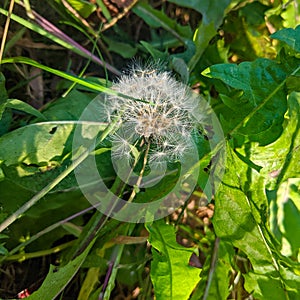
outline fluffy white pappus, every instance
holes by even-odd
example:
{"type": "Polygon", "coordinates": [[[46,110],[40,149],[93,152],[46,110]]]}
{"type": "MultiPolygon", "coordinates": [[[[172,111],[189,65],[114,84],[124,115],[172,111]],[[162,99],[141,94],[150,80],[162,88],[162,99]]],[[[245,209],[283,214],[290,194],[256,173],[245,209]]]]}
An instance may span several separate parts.
{"type": "Polygon", "coordinates": [[[121,96],[107,95],[103,104],[103,115],[106,121],[112,121],[117,115],[121,120],[120,126],[126,128],[126,134],[117,135],[112,138],[117,157],[129,155],[125,152],[130,150],[130,144],[137,143],[139,139],[144,139],[147,143],[151,143],[151,149],[149,153],[149,161],[153,163],[156,161],[160,164],[163,161],[170,161],[179,160],[183,157],[184,152],[188,151],[192,144],[191,133],[197,124],[197,120],[193,116],[193,112],[200,107],[199,102],[201,98],[194,95],[190,88],[174,79],[169,72],[161,71],[154,65],[149,65],[143,68],[135,64],[129,73],[122,75],[119,80],[112,87],[115,91],[141,101],[129,99],[121,96]]]}

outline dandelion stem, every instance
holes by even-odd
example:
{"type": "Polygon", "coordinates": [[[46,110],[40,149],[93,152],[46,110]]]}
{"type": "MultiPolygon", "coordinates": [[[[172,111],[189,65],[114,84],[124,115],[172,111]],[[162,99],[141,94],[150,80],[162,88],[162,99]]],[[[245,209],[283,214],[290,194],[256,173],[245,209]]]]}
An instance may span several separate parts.
{"type": "Polygon", "coordinates": [[[150,142],[147,142],[147,146],[143,160],[143,165],[138,178],[135,186],[136,188],[133,188],[132,192],[127,202],[130,203],[131,203],[136,195],[137,192],[137,187],[138,189],[141,183],[146,166],[148,159],[149,152],[150,148],[150,142]]]}

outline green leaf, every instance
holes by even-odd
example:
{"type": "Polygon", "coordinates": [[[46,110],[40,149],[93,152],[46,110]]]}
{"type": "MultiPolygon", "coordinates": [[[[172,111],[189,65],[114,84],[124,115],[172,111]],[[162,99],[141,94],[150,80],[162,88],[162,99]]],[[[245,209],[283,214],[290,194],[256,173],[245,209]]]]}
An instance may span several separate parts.
{"type": "MultiPolygon", "coordinates": [[[[218,236],[234,245],[245,252],[251,261],[255,269],[257,268],[263,272],[268,271],[264,268],[270,268],[274,270],[272,266],[272,257],[262,235],[252,210],[255,211],[251,203],[254,199],[251,200],[244,189],[248,188],[244,186],[247,181],[253,183],[253,178],[247,178],[247,171],[248,167],[236,156],[228,146],[227,151],[228,156],[227,159],[225,173],[215,198],[215,212],[213,220],[214,228],[218,236]],[[266,264],[267,261],[270,265],[266,264]]],[[[258,189],[258,184],[255,189],[258,189]]],[[[266,205],[266,199],[264,201],[266,205]]]]}
{"type": "Polygon", "coordinates": [[[285,28],[276,32],[270,36],[273,38],[279,40],[283,42],[289,46],[295,51],[299,53],[300,51],[300,25],[298,25],[295,29],[291,28],[285,28]]]}
{"type": "Polygon", "coordinates": [[[292,256],[297,257],[300,246],[300,237],[298,233],[300,232],[300,178],[290,178],[279,186],[276,197],[271,203],[272,210],[271,219],[272,228],[273,232],[281,243],[281,253],[286,256],[292,256]]]}
{"type": "Polygon", "coordinates": [[[39,63],[29,58],[25,57],[15,57],[11,58],[3,59],[1,63],[3,64],[8,63],[22,63],[30,65],[41,69],[68,80],[72,81],[73,82],[92,89],[95,91],[99,91],[116,94],[110,89],[105,87],[98,84],[94,82],[90,82],[86,80],[73,75],[71,75],[62,71],[55,69],[49,67],[39,63]]]}
{"type": "Polygon", "coordinates": [[[67,0],[67,1],[75,10],[79,12],[80,15],[84,18],[86,18],[90,16],[96,9],[96,5],[93,4],[87,1],[81,0],[67,0]]]}
{"type": "Polygon", "coordinates": [[[206,299],[226,299],[229,295],[229,286],[231,267],[234,255],[234,248],[230,243],[222,241],[217,239],[212,250],[212,254],[206,257],[202,272],[201,273],[201,279],[191,299],[191,300],[206,299]]]}
{"type": "Polygon", "coordinates": [[[103,37],[103,40],[107,43],[109,52],[110,51],[116,53],[120,55],[124,58],[132,58],[137,52],[137,48],[136,48],[132,46],[128,43],[118,41],[105,37],[103,37]]]}
{"type": "Polygon", "coordinates": [[[247,24],[247,25],[254,26],[258,26],[265,23],[265,13],[269,8],[269,7],[257,1],[251,3],[249,3],[240,9],[240,15],[244,17],[247,24]]]}
{"type": "Polygon", "coordinates": [[[282,287],[282,284],[278,278],[272,278],[270,275],[256,274],[254,272],[250,272],[244,275],[245,279],[245,287],[247,291],[251,292],[256,299],[269,299],[276,300],[291,299],[293,298],[289,298],[286,292],[282,287]]]}
{"type": "Polygon", "coordinates": [[[259,172],[265,179],[265,183],[268,190],[277,189],[279,183],[289,180],[289,178],[300,178],[300,124],[299,120],[300,110],[300,93],[293,92],[289,97],[287,102],[288,104],[288,111],[285,116],[283,126],[283,131],[280,137],[274,142],[265,146],[260,146],[256,143],[251,143],[251,147],[247,149],[244,147],[236,149],[241,155],[249,157],[247,158],[255,164],[263,168],[259,172]]]}
{"type": "Polygon", "coordinates": [[[219,0],[221,1],[213,0],[214,1],[208,0],[201,1],[195,0],[191,1],[175,0],[170,0],[175,4],[194,9],[202,14],[202,21],[195,33],[193,40],[196,46],[196,52],[190,61],[188,65],[190,70],[194,69],[208,45],[210,41],[217,33],[217,29],[221,24],[225,15],[225,11],[231,1],[229,0],[219,0]]]}
{"type": "Polygon", "coordinates": [[[171,65],[174,70],[179,74],[183,83],[187,84],[189,80],[189,73],[188,68],[186,64],[182,58],[174,57],[173,57],[171,61],[171,65]]]}
{"type": "MultiPolygon", "coordinates": [[[[262,291],[263,297],[267,299],[273,299],[273,291],[268,288],[273,283],[279,290],[280,295],[291,292],[287,291],[294,289],[294,285],[299,286],[299,282],[296,284],[283,279],[285,273],[291,276],[296,276],[295,271],[289,266],[293,263],[279,254],[276,250],[276,246],[273,239],[271,239],[268,227],[268,213],[266,209],[268,206],[264,188],[264,180],[257,172],[242,161],[238,157],[230,147],[227,147],[227,159],[225,173],[218,191],[215,197],[215,213],[213,219],[214,228],[217,235],[224,240],[229,242],[242,251],[247,255],[252,265],[256,280],[255,286],[259,286],[262,291]],[[261,284],[260,280],[260,276],[265,276],[269,279],[267,284],[261,284]],[[283,265],[282,261],[286,262],[283,265]]],[[[249,282],[249,286],[248,292],[252,292],[254,283],[249,282]]]]}
{"type": "Polygon", "coordinates": [[[0,75],[0,104],[2,104],[6,102],[8,98],[8,96],[5,86],[5,82],[6,80],[3,74],[1,72],[0,75]]]}
{"type": "MultiPolygon", "coordinates": [[[[9,131],[9,128],[12,121],[12,111],[9,109],[3,112],[3,109],[1,109],[2,105],[4,105],[6,102],[8,98],[8,95],[5,86],[5,81],[6,81],[4,76],[1,72],[0,75],[0,136],[4,134],[9,131]]],[[[1,163],[1,159],[0,161],[1,163]]]]}
{"type": "Polygon", "coordinates": [[[34,108],[30,105],[22,101],[15,99],[8,99],[6,102],[0,105],[0,120],[2,117],[2,115],[5,109],[6,108],[10,108],[21,111],[25,112],[32,115],[40,118],[44,120],[46,120],[45,116],[40,112],[36,109],[34,108]]]}
{"type": "Polygon", "coordinates": [[[61,120],[78,120],[86,107],[96,96],[98,94],[92,93],[84,93],[77,90],[73,89],[67,96],[56,99],[55,102],[51,103],[43,110],[43,115],[49,120],[54,120],[52,121],[61,120]]]}
{"type": "Polygon", "coordinates": [[[295,59],[281,63],[266,59],[258,59],[253,62],[244,62],[238,65],[232,64],[221,64],[215,65],[204,71],[203,75],[214,78],[219,79],[232,88],[242,91],[242,96],[235,95],[231,92],[226,96],[233,97],[231,103],[235,102],[240,109],[238,113],[234,113],[230,110],[224,111],[221,117],[226,131],[236,136],[247,137],[252,141],[256,141],[263,145],[273,142],[282,133],[282,125],[287,107],[285,87],[286,77],[297,73],[299,69],[299,60],[295,59]]]}
{"type": "Polygon", "coordinates": [[[151,265],[151,278],[154,286],[155,294],[157,300],[178,299],[184,300],[189,298],[190,295],[200,278],[199,277],[201,270],[193,267],[189,266],[189,260],[193,252],[193,249],[183,247],[176,242],[176,236],[174,227],[166,224],[162,221],[157,221],[151,225],[149,224],[145,226],[149,232],[149,241],[152,246],[152,251],[153,259],[151,265]]]}
{"type": "Polygon", "coordinates": [[[161,59],[163,61],[167,61],[168,57],[168,54],[166,52],[162,52],[156,49],[152,44],[148,43],[145,41],[140,41],[141,45],[147,50],[154,59],[161,59]]]}
{"type": "Polygon", "coordinates": [[[288,90],[290,93],[294,91],[299,92],[300,92],[300,76],[298,75],[292,75],[287,78],[287,82],[286,82],[288,90]]]}
{"type": "Polygon", "coordinates": [[[28,165],[32,164],[41,166],[45,165],[47,166],[50,161],[58,156],[60,157],[63,155],[65,146],[75,125],[71,124],[61,124],[63,125],[56,124],[38,123],[19,128],[5,135],[0,138],[0,155],[1,159],[6,166],[11,166],[9,165],[24,163],[28,165]]]}
{"type": "Polygon", "coordinates": [[[151,6],[145,2],[139,2],[132,8],[133,12],[143,19],[149,26],[156,28],[161,27],[165,29],[165,30],[169,32],[179,40],[184,43],[184,39],[188,38],[189,40],[192,36],[192,32],[190,26],[183,26],[179,25],[176,21],[169,18],[164,12],[156,10],[151,6]]]}
{"type": "Polygon", "coordinates": [[[52,299],[56,298],[59,294],[70,281],[76,274],[84,261],[95,241],[92,241],[83,253],[63,267],[56,267],[51,265],[47,276],[42,285],[38,290],[28,297],[29,300],[52,299]]]}
{"type": "Polygon", "coordinates": [[[212,22],[215,24],[215,28],[217,29],[217,27],[221,24],[222,18],[223,20],[225,10],[228,6],[230,4],[231,0],[200,0],[202,1],[196,0],[187,1],[183,0],[169,0],[167,1],[176,4],[180,6],[191,8],[197,11],[202,14],[203,18],[203,23],[208,24],[212,22]]]}

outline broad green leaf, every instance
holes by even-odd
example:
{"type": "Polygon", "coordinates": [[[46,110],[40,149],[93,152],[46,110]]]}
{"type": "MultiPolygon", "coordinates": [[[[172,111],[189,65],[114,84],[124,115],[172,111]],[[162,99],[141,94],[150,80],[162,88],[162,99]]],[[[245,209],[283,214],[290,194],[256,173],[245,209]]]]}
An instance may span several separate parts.
{"type": "Polygon", "coordinates": [[[281,243],[281,253],[286,256],[292,256],[296,257],[300,248],[300,238],[299,234],[300,230],[300,178],[291,178],[286,181],[282,183],[279,187],[277,191],[276,199],[271,199],[271,222],[272,226],[271,228],[273,232],[281,243]]]}
{"type": "Polygon", "coordinates": [[[6,102],[1,105],[0,106],[0,120],[2,117],[2,115],[5,109],[6,108],[10,108],[25,112],[26,113],[27,113],[40,118],[44,120],[46,119],[44,115],[36,109],[34,108],[30,105],[25,102],[15,99],[8,99],[6,102]]]}
{"type": "Polygon", "coordinates": [[[300,110],[300,93],[293,92],[289,97],[287,102],[288,106],[288,111],[285,116],[283,126],[283,131],[280,137],[274,142],[265,146],[260,146],[256,143],[251,143],[251,146],[235,149],[241,154],[248,157],[254,164],[261,167],[260,174],[265,177],[266,183],[266,187],[270,190],[276,189],[278,185],[281,181],[286,181],[290,178],[300,178],[300,124],[299,120],[300,110]]]}
{"type": "Polygon", "coordinates": [[[247,25],[254,26],[258,26],[265,23],[265,13],[269,8],[269,7],[263,4],[258,1],[254,1],[256,2],[249,3],[242,7],[239,12],[241,16],[245,18],[247,25]]]}
{"type": "MultiPolygon", "coordinates": [[[[248,257],[252,265],[254,273],[258,275],[255,285],[259,285],[265,298],[268,299],[273,299],[273,291],[268,288],[272,283],[277,286],[281,294],[290,293],[286,291],[288,285],[290,289],[294,289],[294,283],[289,284],[282,278],[284,273],[288,273],[295,276],[294,270],[285,264],[281,266],[281,261],[288,261],[276,251],[276,246],[270,236],[268,229],[267,209],[268,205],[264,189],[264,180],[256,171],[248,166],[228,147],[227,154],[228,154],[225,173],[218,191],[215,198],[215,212],[213,220],[214,227],[216,234],[224,240],[229,242],[244,252],[248,257]],[[266,284],[259,283],[259,275],[268,277],[270,281],[266,284]]],[[[250,288],[255,283],[248,283],[250,288]]],[[[253,292],[249,288],[249,292],[253,292]]]]}
{"type": "Polygon", "coordinates": [[[94,241],[92,241],[82,254],[81,253],[78,257],[71,261],[66,265],[62,267],[56,267],[52,265],[51,266],[48,274],[42,285],[38,290],[28,297],[29,300],[51,299],[55,299],[64,288],[71,280],[75,276],[85,259],[94,243],[94,241]]]}
{"type": "Polygon", "coordinates": [[[84,93],[77,90],[73,89],[67,96],[58,98],[52,103],[47,106],[43,111],[43,115],[49,120],[54,120],[52,121],[61,120],[79,120],[81,115],[84,110],[97,94],[93,93],[84,93]]]}
{"type": "Polygon", "coordinates": [[[151,224],[146,225],[146,227],[149,232],[149,241],[152,246],[152,251],[153,259],[151,263],[151,277],[154,287],[155,295],[157,300],[178,299],[184,300],[189,298],[190,295],[200,278],[199,277],[201,270],[193,267],[189,266],[189,260],[193,252],[193,249],[186,248],[180,245],[176,241],[176,236],[174,227],[166,224],[162,221],[158,221],[151,224]]]}
{"type": "Polygon", "coordinates": [[[300,68],[299,65],[300,60],[295,59],[284,63],[280,63],[266,59],[258,59],[253,62],[244,62],[239,65],[231,64],[223,64],[215,65],[204,71],[204,75],[221,80],[230,87],[243,92],[241,96],[235,95],[229,93],[228,97],[233,97],[232,103],[236,102],[236,108],[232,111],[232,105],[230,111],[224,111],[221,117],[222,118],[225,132],[238,136],[243,137],[247,136],[250,140],[259,142],[262,146],[274,141],[282,133],[282,125],[287,107],[286,94],[284,87],[287,76],[297,73],[300,68]]]}
{"type": "Polygon", "coordinates": [[[249,272],[244,275],[245,279],[245,287],[247,291],[251,292],[256,299],[270,299],[274,300],[293,299],[297,298],[289,298],[286,291],[284,291],[282,284],[278,278],[274,278],[269,275],[257,274],[253,272],[249,272]]]}
{"type": "MultiPolygon", "coordinates": [[[[251,202],[255,199],[249,199],[246,189],[245,183],[248,181],[253,184],[253,177],[247,178],[247,171],[248,167],[236,156],[232,150],[228,147],[227,151],[228,157],[227,157],[225,173],[215,198],[215,212],[213,220],[214,228],[218,237],[232,243],[245,252],[248,256],[252,263],[254,268],[264,272],[274,270],[274,266],[272,266],[272,257],[269,251],[268,245],[266,245],[261,231],[254,215],[255,211],[251,202]]],[[[256,177],[259,175],[254,171],[256,177]]],[[[250,168],[248,172],[253,172],[250,168]]],[[[258,184],[255,189],[259,189],[258,184]]],[[[265,206],[267,201],[264,199],[265,206]]]]}
{"type": "Polygon", "coordinates": [[[300,51],[300,25],[298,25],[295,29],[291,28],[285,28],[276,32],[270,36],[273,38],[279,40],[285,43],[289,46],[295,51],[299,53],[300,51]]]}
{"type": "Polygon", "coordinates": [[[62,125],[41,123],[24,126],[5,135],[0,138],[0,158],[6,166],[23,163],[29,165],[31,164],[40,166],[44,165],[47,166],[49,162],[57,157],[61,157],[63,155],[65,146],[69,143],[70,135],[73,130],[74,126],[73,124],[64,124],[62,125]]]}

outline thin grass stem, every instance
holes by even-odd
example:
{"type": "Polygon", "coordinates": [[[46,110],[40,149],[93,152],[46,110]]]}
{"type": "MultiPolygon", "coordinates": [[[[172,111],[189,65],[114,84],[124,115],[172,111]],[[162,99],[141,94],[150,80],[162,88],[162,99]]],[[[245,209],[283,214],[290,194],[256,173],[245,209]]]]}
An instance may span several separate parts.
{"type": "Polygon", "coordinates": [[[9,26],[11,18],[11,16],[13,9],[15,1],[13,0],[11,0],[8,12],[4,29],[1,43],[0,54],[0,61],[1,63],[2,59],[4,53],[5,45],[8,33],[9,26]]]}

